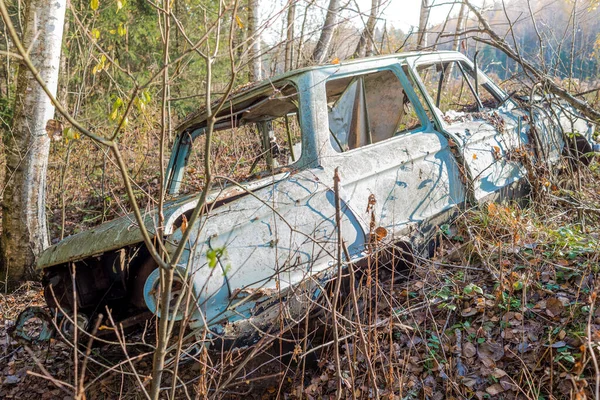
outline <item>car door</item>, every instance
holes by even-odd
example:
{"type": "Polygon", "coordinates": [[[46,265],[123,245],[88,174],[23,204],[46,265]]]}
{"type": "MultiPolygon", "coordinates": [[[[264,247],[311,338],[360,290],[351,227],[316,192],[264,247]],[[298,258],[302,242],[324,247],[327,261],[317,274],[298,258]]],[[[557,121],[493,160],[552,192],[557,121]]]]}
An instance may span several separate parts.
{"type": "Polygon", "coordinates": [[[459,168],[449,148],[448,140],[440,133],[435,131],[408,78],[399,64],[370,71],[334,74],[327,80],[326,86],[331,144],[338,154],[324,161],[330,168],[339,167],[343,189],[342,198],[353,211],[366,231],[373,235],[369,240],[380,239],[384,236],[386,241],[410,240],[414,243],[423,243],[425,238],[429,236],[434,225],[428,223],[441,214],[452,209],[465,200],[465,188],[459,177],[459,168]]]}

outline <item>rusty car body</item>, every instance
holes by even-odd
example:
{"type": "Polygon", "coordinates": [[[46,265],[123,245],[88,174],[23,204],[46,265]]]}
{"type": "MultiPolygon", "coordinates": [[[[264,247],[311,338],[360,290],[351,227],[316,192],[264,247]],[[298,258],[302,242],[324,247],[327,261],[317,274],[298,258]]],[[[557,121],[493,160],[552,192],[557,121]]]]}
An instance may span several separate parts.
{"type": "MultiPolygon", "coordinates": [[[[398,54],[301,69],[257,84],[231,96],[217,117],[215,141],[223,131],[233,143],[223,145],[232,163],[225,169],[234,179],[217,179],[206,199],[211,209],[189,228],[192,234],[177,268],[179,285],[192,288],[191,328],[207,328],[216,336],[239,337],[268,324],[283,308],[287,317],[317,297],[331,276],[337,261],[336,206],[333,179],[336,168],[340,172],[341,236],[346,248],[344,262],[356,262],[372,255],[372,240],[399,245],[408,253],[427,256],[436,228],[465,205],[523,195],[528,181],[524,153],[554,166],[567,146],[566,134],[575,133],[585,149],[593,149],[594,127],[567,106],[554,106],[542,100],[526,109],[479,71],[467,57],[455,52],[398,54]]],[[[74,306],[70,266],[76,265],[77,311],[91,320],[108,305],[117,320],[138,322],[157,312],[157,296],[160,273],[145,247],[134,217],[129,215],[64,239],[43,252],[37,266],[43,271],[47,302],[51,307],[72,310],[74,306]]],[[[199,201],[202,184],[202,138],[206,129],[206,115],[199,111],[181,124],[168,167],[166,187],[173,200],[165,206],[164,242],[170,252],[182,238],[182,225],[199,201]]],[[[156,211],[146,214],[146,227],[153,235],[157,230],[156,211]]]]}

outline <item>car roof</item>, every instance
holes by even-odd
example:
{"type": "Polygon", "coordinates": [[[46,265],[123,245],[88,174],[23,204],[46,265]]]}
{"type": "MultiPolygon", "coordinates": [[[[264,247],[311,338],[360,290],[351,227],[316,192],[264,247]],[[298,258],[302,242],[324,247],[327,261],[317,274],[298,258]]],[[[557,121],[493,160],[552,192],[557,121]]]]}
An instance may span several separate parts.
{"type": "MultiPolygon", "coordinates": [[[[416,51],[410,52],[398,53],[347,60],[336,63],[331,63],[304,67],[286,72],[254,83],[244,85],[233,90],[226,99],[233,104],[236,104],[244,99],[248,98],[270,89],[275,85],[283,81],[291,80],[300,75],[310,72],[330,69],[333,66],[338,67],[349,66],[373,61],[397,59],[399,60],[427,55],[441,54],[455,54],[460,55],[461,53],[453,51],[416,51]]],[[[206,119],[206,109],[204,106],[187,115],[181,123],[176,127],[176,131],[181,132],[202,124],[206,119]]],[[[212,103],[215,106],[221,102],[223,98],[220,98],[212,103]]]]}

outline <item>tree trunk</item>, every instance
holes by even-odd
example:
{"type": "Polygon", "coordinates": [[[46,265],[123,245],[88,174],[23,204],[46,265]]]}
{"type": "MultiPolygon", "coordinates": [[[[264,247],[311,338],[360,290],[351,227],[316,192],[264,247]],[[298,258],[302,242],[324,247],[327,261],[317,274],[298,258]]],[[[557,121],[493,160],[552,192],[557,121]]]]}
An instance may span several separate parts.
{"type": "Polygon", "coordinates": [[[430,0],[422,0],[420,12],[419,23],[419,28],[417,38],[417,49],[422,49],[427,47],[427,27],[429,19],[430,11],[430,0]]]}
{"type": "Polygon", "coordinates": [[[252,82],[261,80],[262,78],[261,46],[260,35],[257,28],[258,28],[259,15],[258,0],[248,0],[247,4],[248,20],[248,39],[250,42],[248,54],[250,67],[249,70],[249,80],[252,82]]]}
{"type": "Polygon", "coordinates": [[[362,33],[354,53],[354,57],[363,57],[367,55],[372,55],[372,51],[374,44],[374,32],[376,23],[376,19],[378,14],[381,0],[372,0],[371,9],[365,28],[362,33]]]}
{"type": "Polygon", "coordinates": [[[323,63],[326,59],[331,41],[337,21],[340,3],[340,0],[330,0],[324,24],[320,36],[313,53],[312,58],[315,63],[323,63]]]}
{"type": "Polygon", "coordinates": [[[461,33],[463,30],[463,22],[465,19],[466,6],[465,3],[462,3],[460,9],[457,22],[454,39],[453,40],[453,50],[455,51],[459,51],[460,49],[460,39],[461,33]]]}
{"type": "Polygon", "coordinates": [[[287,25],[286,39],[285,50],[285,70],[288,71],[293,69],[293,54],[294,32],[294,25],[296,4],[296,0],[290,0],[288,4],[287,25]]]}
{"type": "MultiPolygon", "coordinates": [[[[5,190],[2,203],[3,229],[1,240],[1,260],[3,277],[11,284],[35,277],[35,261],[37,256],[48,244],[48,238],[45,213],[45,200],[46,178],[50,140],[46,130],[46,124],[54,115],[54,106],[25,64],[21,63],[19,67],[12,131],[5,135],[6,170],[5,177],[5,190]]],[[[66,5],[66,0],[31,0],[26,3],[26,24],[23,40],[24,47],[31,49],[30,57],[49,90],[55,95],[57,90],[59,66],[66,5]]]]}

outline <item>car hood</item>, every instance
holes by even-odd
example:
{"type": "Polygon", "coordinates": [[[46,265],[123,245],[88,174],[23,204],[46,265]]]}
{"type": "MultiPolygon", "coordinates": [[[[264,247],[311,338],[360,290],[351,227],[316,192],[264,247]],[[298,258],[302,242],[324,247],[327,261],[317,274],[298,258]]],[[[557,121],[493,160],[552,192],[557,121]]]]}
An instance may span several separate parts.
{"type": "MultiPolygon", "coordinates": [[[[133,214],[130,214],[100,225],[94,228],[68,237],[43,251],[37,261],[37,268],[41,269],[68,262],[76,261],[138,243],[143,241],[142,233],[133,214]]],[[[223,189],[212,190],[207,196],[206,202],[207,204],[244,195],[251,191],[256,190],[274,183],[285,177],[288,173],[280,174],[238,186],[230,186],[223,189]]],[[[171,235],[176,228],[174,224],[181,215],[195,207],[200,199],[200,194],[184,196],[165,204],[163,213],[165,224],[165,235],[171,235]]],[[[144,214],[144,223],[151,236],[155,234],[158,221],[156,209],[144,214]]]]}

